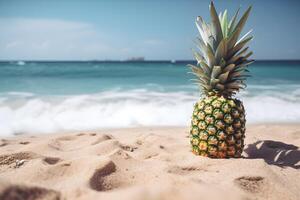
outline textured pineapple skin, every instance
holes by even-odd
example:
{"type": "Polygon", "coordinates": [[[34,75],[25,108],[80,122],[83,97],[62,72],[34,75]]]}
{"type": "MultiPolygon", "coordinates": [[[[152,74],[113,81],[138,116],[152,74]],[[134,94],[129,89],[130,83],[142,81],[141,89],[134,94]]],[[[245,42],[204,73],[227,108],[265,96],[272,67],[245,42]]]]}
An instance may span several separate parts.
{"type": "Polygon", "coordinates": [[[209,96],[203,98],[195,104],[191,122],[190,138],[193,154],[214,158],[224,158],[241,157],[244,145],[245,131],[245,122],[246,124],[244,106],[240,100],[232,98],[225,98],[222,96],[209,96]]]}

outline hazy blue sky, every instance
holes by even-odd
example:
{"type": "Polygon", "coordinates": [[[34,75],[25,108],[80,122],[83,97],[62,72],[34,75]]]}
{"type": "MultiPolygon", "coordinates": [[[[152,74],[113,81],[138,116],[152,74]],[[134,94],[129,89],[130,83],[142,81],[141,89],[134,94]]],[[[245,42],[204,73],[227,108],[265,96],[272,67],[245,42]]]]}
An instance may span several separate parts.
{"type": "MultiPolygon", "coordinates": [[[[197,30],[194,23],[196,16],[200,15],[207,19],[209,15],[208,7],[210,0],[171,0],[93,0],[86,1],[70,0],[6,0],[0,0],[0,59],[73,59],[77,60],[90,59],[124,59],[134,56],[143,56],[147,59],[192,59],[191,50],[194,46],[193,41],[197,34],[197,30]]],[[[300,59],[300,0],[221,0],[215,2],[218,12],[227,8],[231,17],[240,5],[244,11],[249,5],[253,5],[253,10],[245,30],[253,29],[254,39],[250,45],[254,52],[254,59],[300,59]]]]}

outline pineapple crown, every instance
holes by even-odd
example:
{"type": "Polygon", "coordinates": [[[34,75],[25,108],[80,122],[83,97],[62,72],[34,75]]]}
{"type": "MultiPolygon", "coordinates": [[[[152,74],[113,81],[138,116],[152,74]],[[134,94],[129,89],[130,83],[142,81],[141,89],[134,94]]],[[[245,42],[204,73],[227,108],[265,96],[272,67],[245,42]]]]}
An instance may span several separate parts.
{"type": "Polygon", "coordinates": [[[192,73],[196,75],[197,79],[195,80],[199,85],[205,95],[219,95],[228,97],[232,96],[241,89],[246,87],[245,81],[249,76],[247,67],[255,60],[247,60],[253,53],[252,51],[248,52],[249,47],[245,47],[247,43],[252,40],[253,36],[250,36],[251,30],[239,39],[239,37],[250,13],[251,6],[247,9],[240,19],[237,21],[239,10],[239,8],[230,21],[228,21],[227,10],[226,10],[218,15],[212,1],[209,8],[210,9],[211,23],[207,23],[199,16],[196,20],[196,25],[201,37],[197,37],[196,44],[200,52],[196,51],[193,51],[195,59],[197,60],[197,65],[188,65],[191,67],[192,73]]]}

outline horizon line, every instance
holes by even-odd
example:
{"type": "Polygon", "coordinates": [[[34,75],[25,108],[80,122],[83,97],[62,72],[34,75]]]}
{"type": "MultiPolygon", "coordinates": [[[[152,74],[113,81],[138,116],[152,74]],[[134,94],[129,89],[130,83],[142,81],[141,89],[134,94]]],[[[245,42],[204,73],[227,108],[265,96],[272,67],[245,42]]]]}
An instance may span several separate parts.
{"type": "MultiPolygon", "coordinates": [[[[168,62],[172,63],[189,62],[194,62],[197,60],[183,59],[176,60],[174,59],[165,59],[159,60],[161,59],[145,60],[117,60],[109,59],[99,60],[95,59],[83,60],[73,60],[69,59],[63,60],[48,59],[50,60],[44,59],[40,59],[36,60],[32,59],[33,60],[21,59],[5,59],[1,60],[0,58],[0,62],[135,62],[133,63],[140,62],[168,62]]],[[[291,62],[300,61],[300,59],[256,59],[255,61],[261,62],[262,61],[268,62],[269,61],[284,61],[291,62]]]]}

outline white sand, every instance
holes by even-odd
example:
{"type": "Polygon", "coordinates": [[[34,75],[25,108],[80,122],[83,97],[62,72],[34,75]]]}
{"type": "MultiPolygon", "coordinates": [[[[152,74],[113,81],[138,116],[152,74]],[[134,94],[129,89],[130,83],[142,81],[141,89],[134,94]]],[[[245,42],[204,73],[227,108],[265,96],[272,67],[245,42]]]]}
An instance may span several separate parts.
{"type": "Polygon", "coordinates": [[[118,199],[143,200],[158,199],[173,200],[186,199],[190,200],[197,199],[276,199],[280,200],[300,198],[300,125],[252,125],[247,128],[246,146],[244,153],[245,158],[237,159],[211,159],[193,155],[190,150],[187,128],[168,127],[162,128],[146,128],[106,130],[91,132],[62,133],[49,135],[27,136],[19,136],[0,140],[0,199],[31,199],[118,199]]]}

